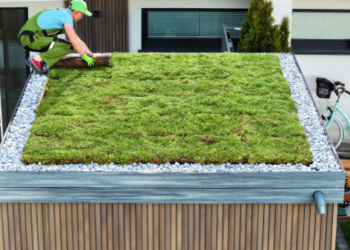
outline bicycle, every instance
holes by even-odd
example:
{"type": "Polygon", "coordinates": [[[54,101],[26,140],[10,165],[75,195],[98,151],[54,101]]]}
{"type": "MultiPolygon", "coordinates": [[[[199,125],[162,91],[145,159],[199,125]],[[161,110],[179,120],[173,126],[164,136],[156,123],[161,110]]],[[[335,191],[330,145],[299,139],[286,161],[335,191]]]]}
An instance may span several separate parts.
{"type": "Polygon", "coordinates": [[[350,92],[345,89],[345,83],[335,82],[333,83],[324,78],[317,78],[316,83],[317,81],[317,88],[316,93],[318,97],[325,99],[329,99],[333,91],[338,97],[334,106],[334,107],[329,106],[325,109],[329,112],[321,115],[322,119],[327,130],[329,136],[332,141],[335,148],[337,148],[340,144],[345,138],[345,129],[343,123],[335,113],[337,112],[341,114],[345,119],[348,124],[350,130],[350,119],[345,113],[339,106],[339,101],[341,97],[344,92],[350,95],[350,92]]]}

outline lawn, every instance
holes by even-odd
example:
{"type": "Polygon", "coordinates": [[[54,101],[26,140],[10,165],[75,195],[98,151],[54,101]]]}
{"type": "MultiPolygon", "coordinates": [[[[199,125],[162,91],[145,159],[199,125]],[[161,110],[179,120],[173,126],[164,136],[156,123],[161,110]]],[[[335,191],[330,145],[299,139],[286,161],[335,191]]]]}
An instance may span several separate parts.
{"type": "Polygon", "coordinates": [[[293,163],[309,164],[313,161],[306,136],[297,116],[295,103],[291,98],[289,86],[282,74],[278,56],[269,54],[241,54],[231,53],[209,54],[138,54],[114,53],[109,67],[86,69],[60,68],[51,70],[44,97],[36,110],[37,114],[22,156],[23,163],[63,164],[88,163],[92,161],[100,164],[111,163],[127,164],[134,163],[163,163],[167,162],[194,163],[270,163],[274,164],[293,163]]]}

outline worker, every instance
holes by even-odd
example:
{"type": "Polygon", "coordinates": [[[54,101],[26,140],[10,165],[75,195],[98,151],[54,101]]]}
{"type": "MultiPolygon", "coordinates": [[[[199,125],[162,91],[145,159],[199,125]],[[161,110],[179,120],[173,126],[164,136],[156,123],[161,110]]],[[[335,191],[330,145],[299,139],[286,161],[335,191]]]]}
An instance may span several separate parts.
{"type": "Polygon", "coordinates": [[[44,9],[30,18],[21,29],[18,36],[21,46],[29,51],[42,53],[30,57],[24,62],[36,72],[40,74],[47,74],[51,66],[68,54],[75,50],[87,64],[88,67],[92,67],[95,63],[93,54],[82,40],[77,35],[73,27],[73,22],[76,22],[80,20],[85,16],[91,16],[92,14],[87,10],[86,3],[81,0],[74,0],[69,3],[69,7],[66,9],[44,9]],[[65,33],[69,40],[58,38],[57,35],[65,33]]]}

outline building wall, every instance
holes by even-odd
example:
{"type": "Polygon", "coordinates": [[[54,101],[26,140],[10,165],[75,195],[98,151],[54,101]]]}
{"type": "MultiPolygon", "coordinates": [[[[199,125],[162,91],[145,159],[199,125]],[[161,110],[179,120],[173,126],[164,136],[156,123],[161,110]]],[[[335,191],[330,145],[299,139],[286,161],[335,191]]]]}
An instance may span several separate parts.
{"type": "MultiPolygon", "coordinates": [[[[334,106],[336,100],[336,96],[333,92],[330,99],[320,99],[316,95],[316,78],[321,77],[326,78],[332,82],[337,81],[344,82],[347,86],[350,91],[350,55],[296,55],[296,57],[304,75],[311,91],[316,104],[321,114],[325,111],[324,107],[328,106],[327,100],[334,106]]],[[[341,100],[339,105],[342,110],[350,117],[350,104],[349,106],[350,96],[344,94],[341,100]]],[[[344,118],[340,119],[342,120],[346,130],[345,139],[345,143],[350,143],[349,128],[346,123],[344,118]]]]}
{"type": "MultiPolygon", "coordinates": [[[[141,9],[144,8],[215,8],[226,8],[230,9],[239,8],[249,8],[250,0],[218,0],[214,1],[210,0],[179,0],[175,1],[171,0],[149,0],[145,1],[135,0],[129,0],[129,37],[130,41],[129,44],[130,52],[134,53],[138,52],[141,48],[141,9]]],[[[280,23],[280,21],[285,14],[291,18],[292,12],[292,0],[274,0],[274,10],[273,15],[276,19],[276,23],[280,23]]]]}
{"type": "Polygon", "coordinates": [[[293,3],[293,9],[350,9],[350,1],[344,0],[331,0],[333,1],[325,0],[294,0],[293,3]]]}
{"type": "Polygon", "coordinates": [[[64,249],[116,249],[128,250],[132,249],[173,250],[178,249],[185,250],[262,249],[335,250],[337,204],[327,204],[327,214],[321,215],[317,214],[315,204],[150,204],[122,203],[0,203],[0,249],[43,249],[47,250],[64,249]]]}

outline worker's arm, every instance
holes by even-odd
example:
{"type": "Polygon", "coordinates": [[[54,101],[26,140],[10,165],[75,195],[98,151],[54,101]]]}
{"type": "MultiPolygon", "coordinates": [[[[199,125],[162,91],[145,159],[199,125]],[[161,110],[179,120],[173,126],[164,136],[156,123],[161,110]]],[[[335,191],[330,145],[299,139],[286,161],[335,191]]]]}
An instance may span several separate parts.
{"type": "Polygon", "coordinates": [[[85,52],[87,56],[92,57],[93,55],[93,54],[82,40],[76,35],[82,46],[84,51],[85,52]]]}
{"type": "Polygon", "coordinates": [[[78,37],[76,34],[74,29],[72,25],[70,24],[64,23],[65,32],[70,41],[71,42],[73,47],[75,51],[81,55],[81,56],[84,55],[84,50],[79,38],[78,37]]]}

